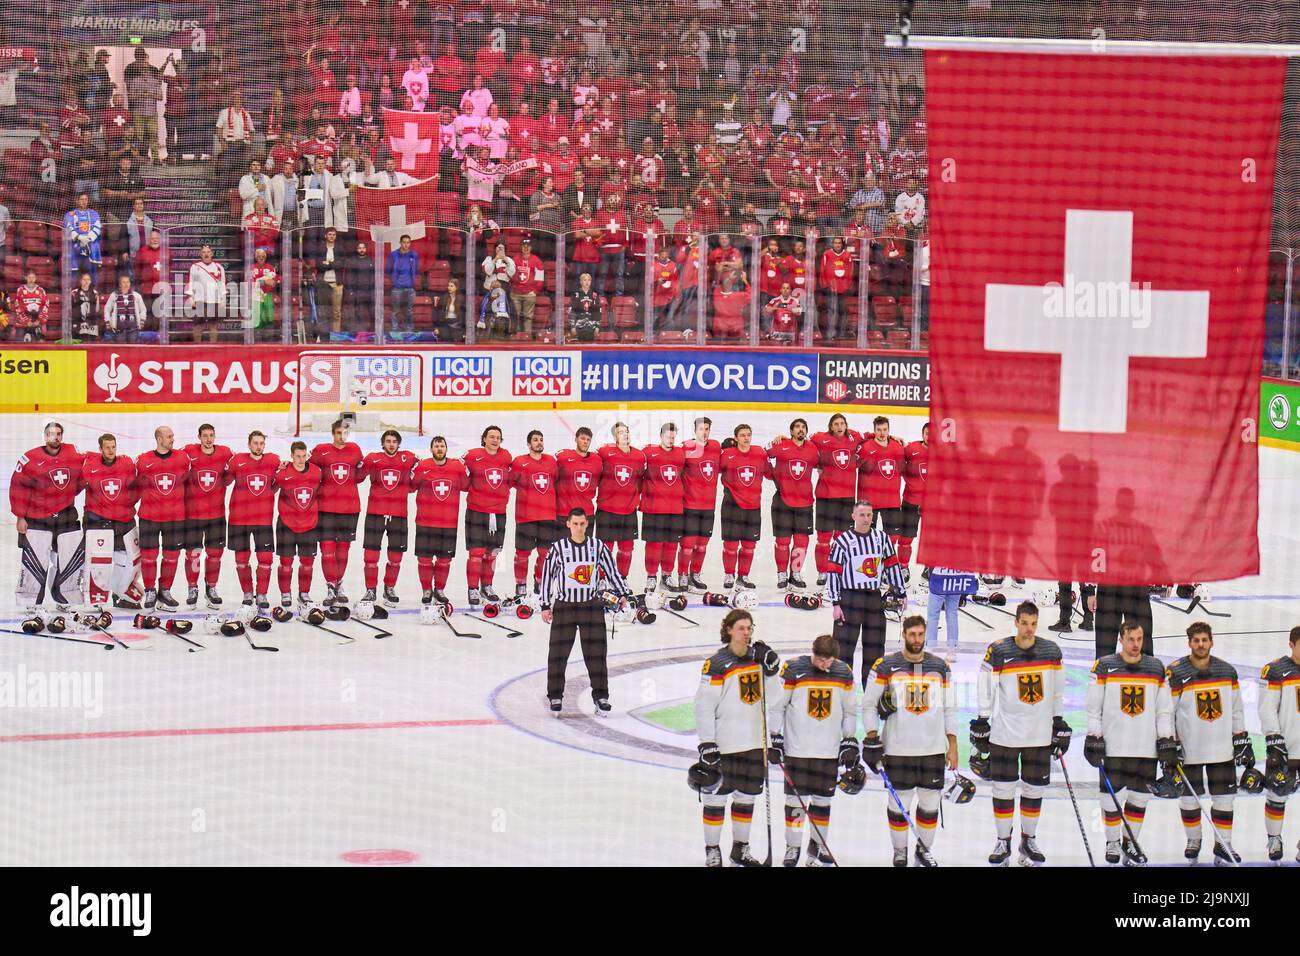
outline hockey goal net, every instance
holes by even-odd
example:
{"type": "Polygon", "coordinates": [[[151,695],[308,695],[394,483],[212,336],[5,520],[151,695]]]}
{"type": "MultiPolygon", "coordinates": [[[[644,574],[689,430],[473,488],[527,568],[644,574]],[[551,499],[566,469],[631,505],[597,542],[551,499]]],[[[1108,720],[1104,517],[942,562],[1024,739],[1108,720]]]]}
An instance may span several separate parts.
{"type": "Polygon", "coordinates": [[[300,353],[296,372],[288,431],[296,436],[306,433],[328,433],[334,421],[343,418],[352,430],[373,431],[390,428],[423,435],[424,379],[424,360],[420,352],[379,350],[306,350],[300,353]]]}

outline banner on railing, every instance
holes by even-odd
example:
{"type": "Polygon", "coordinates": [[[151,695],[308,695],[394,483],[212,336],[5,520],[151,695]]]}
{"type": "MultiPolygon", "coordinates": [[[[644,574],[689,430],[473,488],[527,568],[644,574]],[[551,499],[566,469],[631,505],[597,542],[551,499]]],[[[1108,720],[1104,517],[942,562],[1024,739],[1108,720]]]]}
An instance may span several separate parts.
{"type": "Polygon", "coordinates": [[[752,352],[707,349],[698,351],[607,350],[582,353],[581,391],[585,401],[663,401],[783,403],[813,403],[817,401],[817,354],[790,351],[752,352]]]}
{"type": "Polygon", "coordinates": [[[820,379],[819,400],[827,403],[922,407],[929,405],[930,393],[928,356],[924,355],[840,354],[823,353],[819,357],[820,379]]]}
{"type": "Polygon", "coordinates": [[[1293,383],[1266,379],[1261,382],[1261,437],[1300,444],[1300,387],[1293,383]]]}

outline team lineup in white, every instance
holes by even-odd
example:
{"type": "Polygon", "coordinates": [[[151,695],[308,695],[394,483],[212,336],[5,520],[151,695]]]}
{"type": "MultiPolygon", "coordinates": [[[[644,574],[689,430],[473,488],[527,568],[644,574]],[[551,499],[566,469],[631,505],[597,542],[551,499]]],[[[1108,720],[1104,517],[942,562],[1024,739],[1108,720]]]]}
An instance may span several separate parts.
{"type": "MultiPolygon", "coordinates": [[[[784,862],[834,864],[829,807],[837,790],[862,791],[869,767],[885,784],[895,866],[935,866],[934,841],[946,771],[957,771],[957,711],[950,669],[956,644],[943,656],[927,650],[927,620],[905,616],[913,540],[919,532],[928,448],[923,440],[905,444],[878,417],[865,435],[839,415],[812,434],[803,418],[764,446],[754,443],[753,429],[740,424],[723,443],[711,438],[712,421],[695,419],[693,437],[681,442],[673,424],[660,428],[659,443],[639,448],[626,424],[612,428],[612,442],[596,448],[590,428],[577,428],[573,446],[552,457],[539,430],[526,433],[527,452],[514,457],[502,447],[502,429],[483,430],[479,446],[455,458],[443,437],[431,440],[427,459],[401,448],[402,436],[392,430],[366,455],[338,422],[329,443],[293,442],[284,462],[252,431],[246,453],[218,444],[209,424],[184,446],[167,425],[154,431],[154,447],[131,457],[101,435],[97,449],[85,454],[63,441],[63,426],[45,426],[44,443],[21,456],[9,485],[21,559],[16,594],[28,634],[66,639],[65,631],[106,631],[110,608],[140,612],[161,627],[161,615],[204,604],[212,632],[236,634],[299,618],[308,623],[383,615],[400,604],[400,567],[409,544],[409,496],[415,493],[415,560],[421,591],[421,622],[450,621],[456,610],[446,592],[459,532],[464,531],[467,609],[492,616],[512,606],[521,619],[539,611],[552,628],[552,658],[561,646],[561,676],[575,630],[580,631],[597,715],[610,712],[604,673],[604,621],[653,621],[656,610],[684,611],[692,593],[707,605],[730,607],[721,627],[724,647],[705,662],[694,710],[699,756],[687,779],[702,801],[706,862],[719,866],[726,807],[732,807],[730,860],[735,865],[762,865],[748,849],[756,798],[769,786],[767,767],[778,768],[784,791],[784,862]],[[750,576],[763,523],[764,481],[773,492],[769,509],[777,583],[788,607],[813,611],[829,602],[834,632],[817,637],[807,655],[784,660],[763,643],[751,640],[759,602],[750,576]],[[503,548],[512,488],[514,495],[514,593],[503,600],[495,589],[495,562],[503,548]],[[723,486],[719,527],[724,583],[711,591],[702,576],[723,486]],[[341,584],[360,527],[365,595],[351,603],[341,584]],[[564,608],[590,598],[599,609],[592,619],[576,618],[565,644],[556,645],[564,608]],[[227,602],[217,588],[226,550],[232,552],[242,597],[227,602]],[[647,578],[643,595],[627,588],[635,540],[643,540],[647,578]],[[902,650],[885,654],[886,612],[901,620],[902,650]],[[319,603],[311,597],[318,551],[326,594],[319,603]],[[852,669],[859,635],[864,646],[860,693],[852,669]],[[806,552],[814,556],[815,587],[803,581],[806,552]],[[188,593],[172,596],[183,563],[188,593]],[[360,483],[370,482],[363,522],[360,483]],[[604,546],[581,551],[589,533],[604,546]]],[[[1201,794],[1208,794],[1212,857],[1217,865],[1238,865],[1242,857],[1232,848],[1233,794],[1263,792],[1268,861],[1281,862],[1285,802],[1296,787],[1300,767],[1300,628],[1291,630],[1287,654],[1269,663],[1260,677],[1259,730],[1266,737],[1262,773],[1244,723],[1244,704],[1236,669],[1213,654],[1212,629],[1199,621],[1187,628],[1187,655],[1167,665],[1145,651],[1151,636],[1128,622],[1116,652],[1096,660],[1087,695],[1087,728],[1070,728],[1063,717],[1063,658],[1056,642],[1037,636],[1038,607],[1025,601],[1014,612],[1015,635],[988,645],[978,679],[978,716],[970,723],[971,770],[990,783],[996,840],[988,863],[1041,865],[1046,859],[1035,838],[1053,760],[1064,770],[1072,733],[1086,730],[1084,754],[1098,770],[1107,863],[1141,866],[1149,861],[1140,846],[1146,804],[1153,794],[1179,800],[1186,861],[1196,863],[1203,839],[1201,794]]],[[[975,783],[958,773],[949,795],[969,801],[975,783]]],[[[546,704],[558,714],[564,697],[548,691],[546,704]]],[[[927,568],[933,583],[959,575],[927,568]]]]}

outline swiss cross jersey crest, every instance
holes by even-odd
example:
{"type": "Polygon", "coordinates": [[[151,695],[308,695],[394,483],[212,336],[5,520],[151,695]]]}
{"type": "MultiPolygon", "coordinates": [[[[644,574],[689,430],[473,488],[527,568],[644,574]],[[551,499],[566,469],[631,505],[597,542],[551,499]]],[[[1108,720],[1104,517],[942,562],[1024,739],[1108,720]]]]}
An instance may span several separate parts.
{"type": "Polygon", "coordinates": [[[255,474],[246,478],[245,485],[248,491],[255,496],[260,496],[266,489],[268,485],[267,479],[263,475],[255,474]]]}
{"type": "Polygon", "coordinates": [[[586,471],[578,471],[573,473],[572,479],[575,487],[584,492],[591,487],[593,481],[592,474],[586,471]]]}
{"type": "Polygon", "coordinates": [[[802,478],[808,468],[802,460],[796,460],[789,463],[789,471],[792,476],[797,479],[802,478]]]}
{"type": "Polygon", "coordinates": [[[842,469],[847,469],[851,460],[851,456],[847,449],[837,449],[833,455],[833,460],[836,466],[842,469]]]}
{"type": "Polygon", "coordinates": [[[219,479],[217,474],[210,470],[198,471],[196,480],[204,491],[211,491],[217,484],[219,479]]]}
{"type": "Polygon", "coordinates": [[[535,473],[532,477],[532,483],[537,492],[544,493],[548,491],[550,486],[550,476],[545,473],[535,473]]]}
{"type": "Polygon", "coordinates": [[[489,486],[495,489],[501,486],[504,480],[505,474],[503,470],[499,468],[490,468],[485,471],[485,478],[489,486]]]}
{"type": "Polygon", "coordinates": [[[300,509],[306,510],[310,505],[313,495],[312,489],[305,487],[300,487],[295,493],[295,499],[300,509]]]}
{"type": "Polygon", "coordinates": [[[333,465],[330,469],[330,474],[332,478],[336,483],[341,485],[349,483],[351,477],[352,471],[347,465],[340,463],[333,465]]]}
{"type": "Polygon", "coordinates": [[[119,479],[113,478],[101,480],[100,486],[103,496],[110,501],[116,501],[121,489],[121,483],[119,479]]]}
{"type": "Polygon", "coordinates": [[[756,476],[756,469],[747,466],[741,468],[737,471],[737,475],[741,483],[747,487],[751,486],[756,476]]]}
{"type": "Polygon", "coordinates": [[[706,481],[713,481],[715,474],[715,465],[710,461],[705,461],[700,466],[700,471],[706,481]]]}
{"type": "Polygon", "coordinates": [[[68,470],[64,468],[58,468],[49,472],[50,479],[55,486],[61,489],[67,485],[70,478],[70,474],[68,470]]]}
{"type": "Polygon", "coordinates": [[[451,490],[451,484],[444,480],[440,480],[433,483],[431,487],[434,495],[438,500],[442,501],[446,500],[451,490]]]}
{"type": "Polygon", "coordinates": [[[894,477],[896,469],[895,462],[891,459],[882,459],[877,464],[878,469],[883,477],[889,479],[894,477]]]}
{"type": "Polygon", "coordinates": [[[396,487],[400,481],[401,476],[399,470],[392,468],[386,468],[380,471],[380,478],[381,482],[386,489],[392,489],[396,487]]]}
{"type": "Polygon", "coordinates": [[[632,475],[631,469],[625,466],[620,466],[616,468],[614,473],[616,482],[621,486],[625,486],[630,482],[632,475]]]}
{"type": "Polygon", "coordinates": [[[156,489],[161,495],[169,495],[174,489],[177,481],[173,475],[164,473],[154,476],[153,482],[156,489]]]}
{"type": "Polygon", "coordinates": [[[674,484],[678,476],[678,469],[674,466],[670,464],[660,466],[660,476],[664,483],[671,485],[674,484]]]}

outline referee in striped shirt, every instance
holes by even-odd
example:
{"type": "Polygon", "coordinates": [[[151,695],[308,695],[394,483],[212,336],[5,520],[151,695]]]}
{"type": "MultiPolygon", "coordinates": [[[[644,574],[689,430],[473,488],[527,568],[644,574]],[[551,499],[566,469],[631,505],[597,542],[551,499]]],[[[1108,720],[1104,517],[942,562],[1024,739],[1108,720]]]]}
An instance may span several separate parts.
{"type": "Polygon", "coordinates": [[[544,565],[540,593],[543,620],[551,625],[548,662],[547,697],[551,711],[558,714],[562,708],[567,662],[577,634],[588,673],[597,715],[609,714],[606,628],[600,590],[611,589],[620,597],[620,606],[633,595],[609,551],[599,539],[587,536],[588,518],[582,508],[573,508],[565,521],[570,534],[551,546],[544,565]]]}
{"type": "Polygon", "coordinates": [[[828,582],[828,596],[833,605],[834,635],[838,643],[840,659],[851,667],[860,633],[863,645],[862,680],[864,689],[874,662],[883,656],[886,634],[882,587],[886,585],[901,595],[904,609],[907,603],[906,586],[893,543],[883,530],[872,529],[873,509],[868,502],[859,500],[855,504],[852,512],[853,528],[841,533],[833,540],[829,557],[831,573],[828,582]]]}

